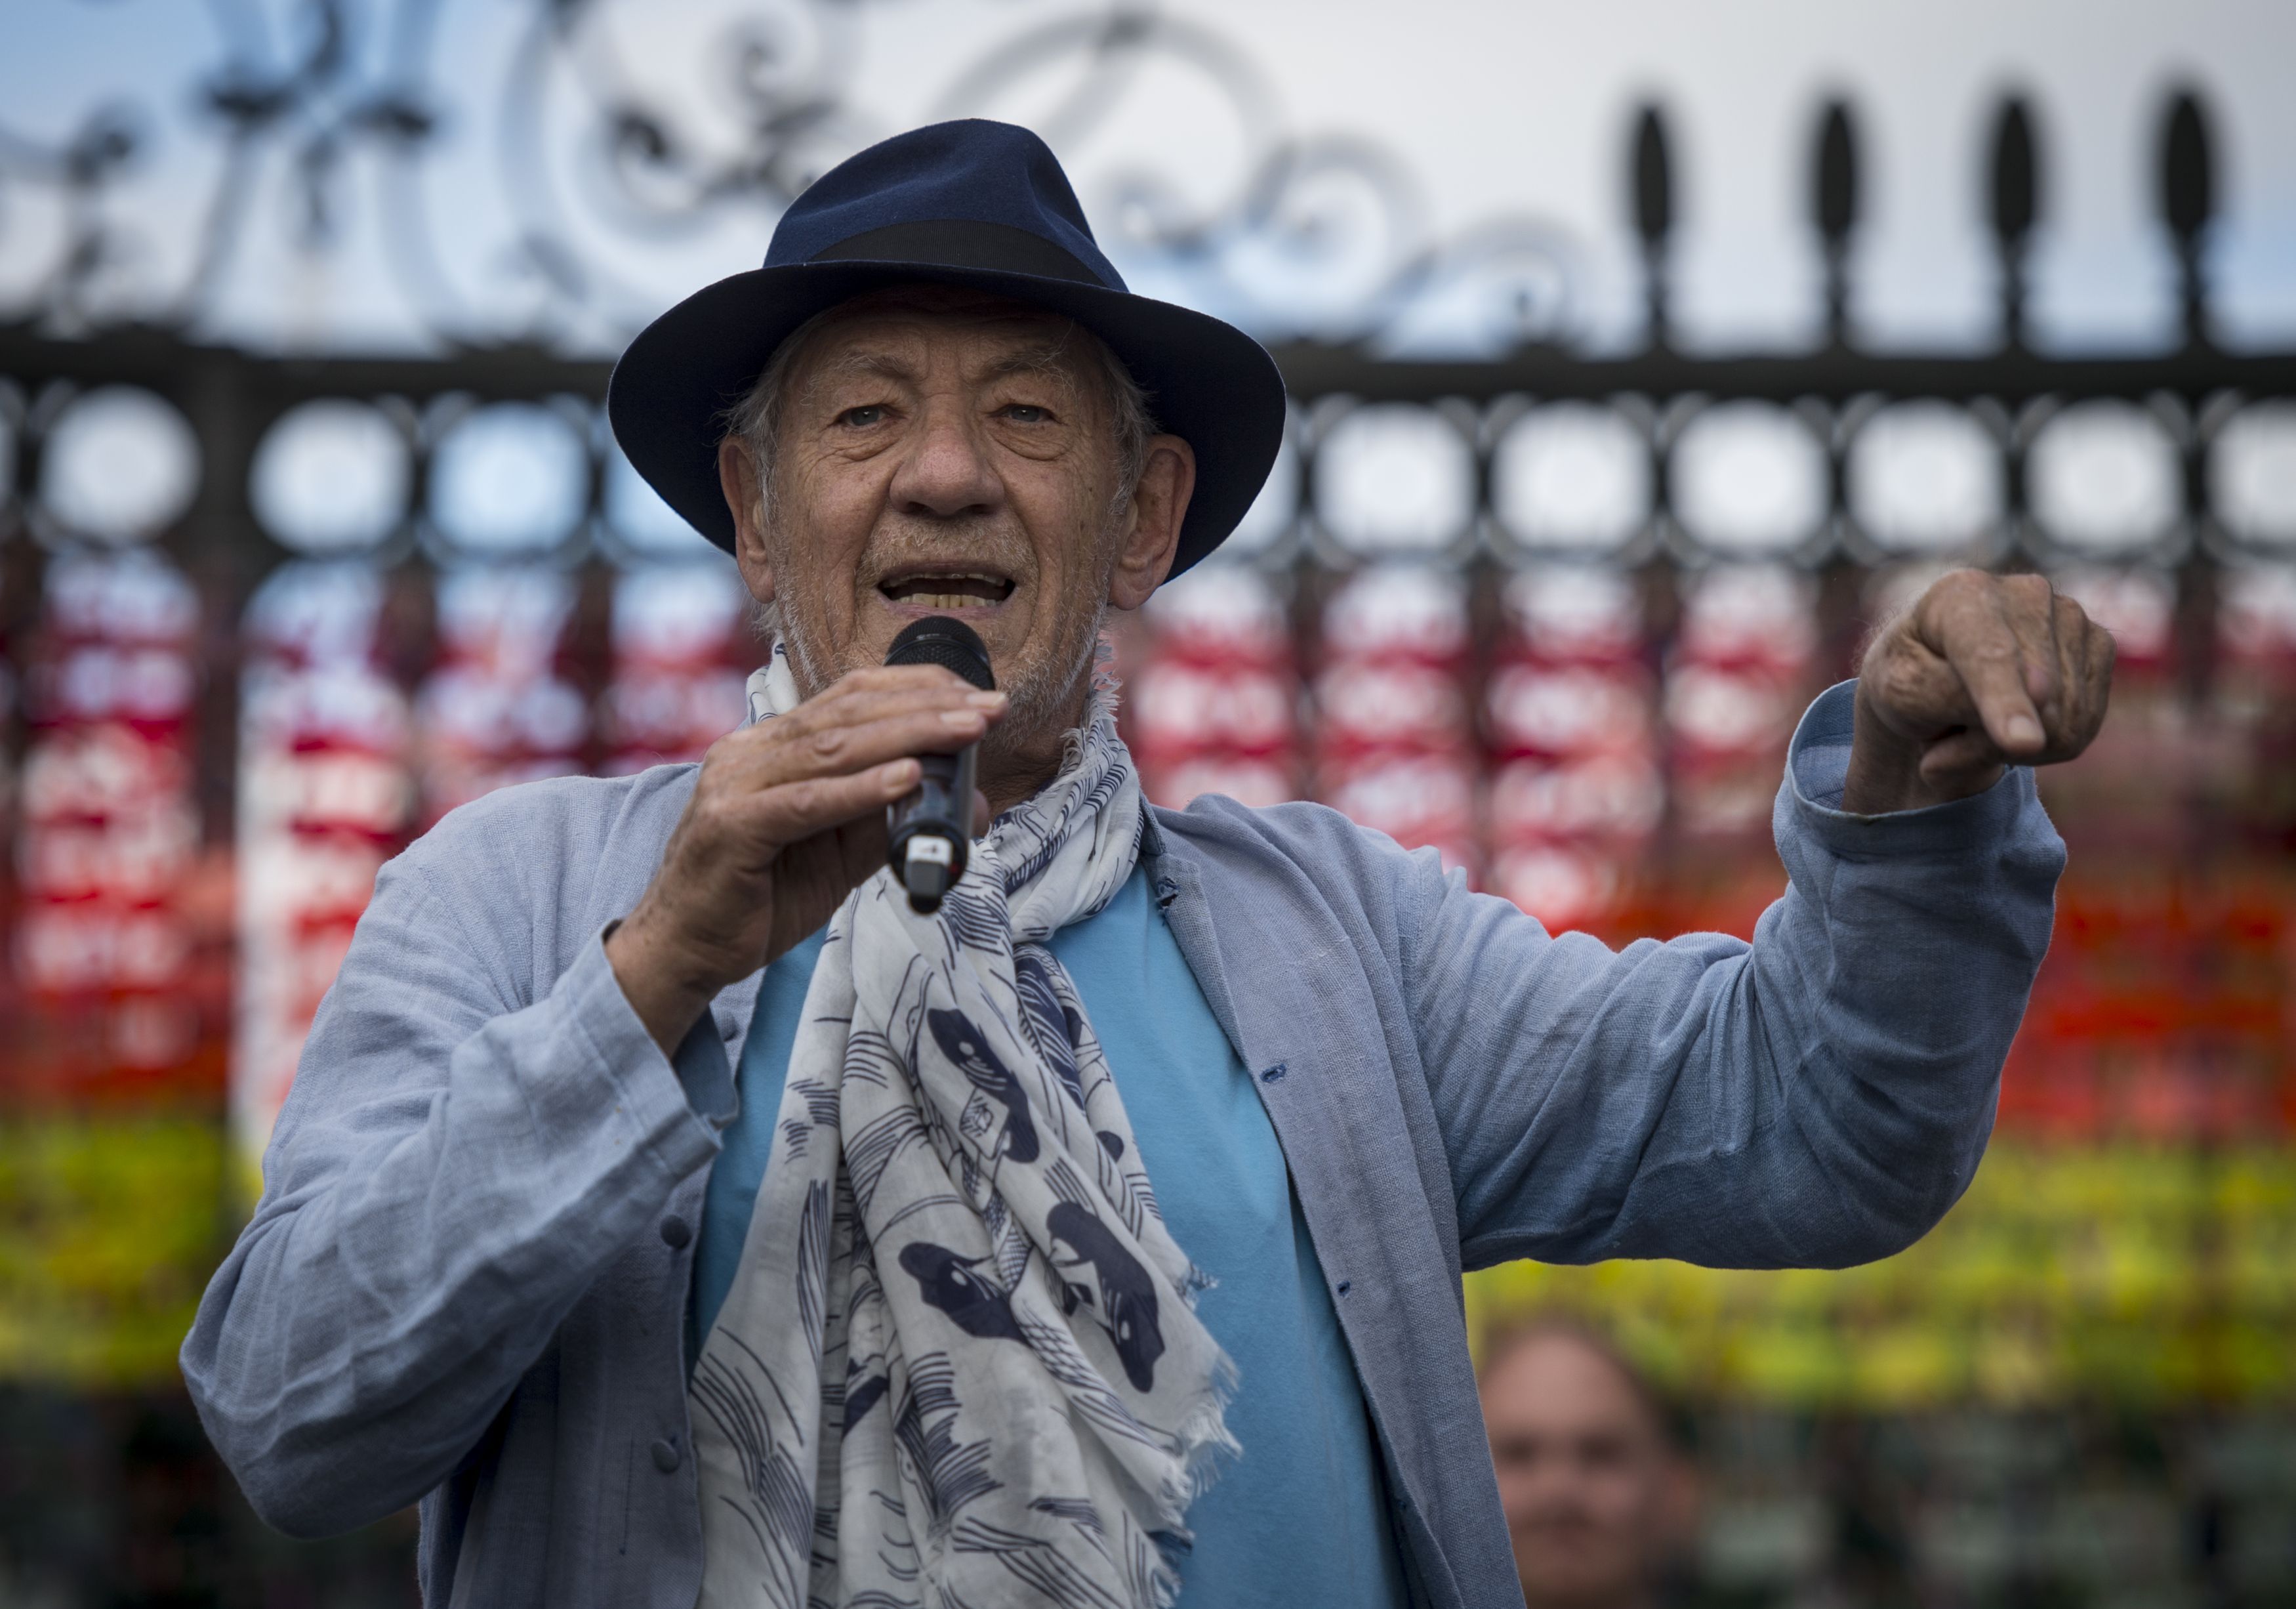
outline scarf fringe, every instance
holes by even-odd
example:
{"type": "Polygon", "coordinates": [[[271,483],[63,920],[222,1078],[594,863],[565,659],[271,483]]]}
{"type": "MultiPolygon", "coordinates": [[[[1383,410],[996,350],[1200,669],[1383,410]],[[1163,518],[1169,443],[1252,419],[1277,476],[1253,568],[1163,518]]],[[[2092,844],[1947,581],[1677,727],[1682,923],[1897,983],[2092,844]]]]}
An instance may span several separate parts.
{"type": "MultiPolygon", "coordinates": [[[[1237,1368],[1223,1351],[1219,1355],[1204,1400],[1184,1418],[1176,1437],[1183,1450],[1180,1490],[1164,1494],[1167,1506],[1182,1514],[1222,1478],[1242,1455],[1242,1445],[1226,1428],[1225,1415],[1241,1382],[1237,1368]]],[[[1153,1609],[1174,1609],[1183,1581],[1173,1554],[1185,1551],[1193,1540],[1193,1533],[1177,1528],[1159,1544],[1159,1559],[1148,1580],[1153,1609]]]]}
{"type": "Polygon", "coordinates": [[[1184,1448],[1185,1507],[1209,1490],[1242,1455],[1242,1445],[1226,1427],[1225,1416],[1241,1381],[1235,1364],[1223,1352],[1219,1355],[1208,1391],[1208,1400],[1183,1421],[1178,1435],[1184,1448]]]}

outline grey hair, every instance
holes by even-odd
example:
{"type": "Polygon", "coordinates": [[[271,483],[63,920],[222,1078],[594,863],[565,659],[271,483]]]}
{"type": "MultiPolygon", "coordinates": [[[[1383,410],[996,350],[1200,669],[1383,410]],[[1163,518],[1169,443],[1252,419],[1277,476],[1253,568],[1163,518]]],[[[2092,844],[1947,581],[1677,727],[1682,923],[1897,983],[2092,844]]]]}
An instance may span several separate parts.
{"type": "MultiPolygon", "coordinates": [[[[789,382],[800,350],[835,309],[832,308],[812,316],[780,342],[749,391],[722,415],[726,438],[741,441],[755,478],[757,502],[750,512],[752,520],[761,530],[773,499],[778,433],[786,406],[789,382]]],[[[769,643],[783,637],[779,598],[753,603],[751,628],[759,639],[769,643]]]]}

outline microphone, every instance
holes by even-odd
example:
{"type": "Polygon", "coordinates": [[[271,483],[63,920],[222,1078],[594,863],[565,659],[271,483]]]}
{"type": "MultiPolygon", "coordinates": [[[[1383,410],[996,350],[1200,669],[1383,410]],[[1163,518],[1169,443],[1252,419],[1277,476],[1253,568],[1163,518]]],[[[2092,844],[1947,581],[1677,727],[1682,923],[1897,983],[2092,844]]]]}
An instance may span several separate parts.
{"type": "MultiPolygon", "coordinates": [[[[912,909],[923,915],[936,913],[948,888],[960,879],[966,866],[975,789],[976,745],[969,744],[955,753],[928,753],[919,757],[922,774],[917,789],[888,808],[889,864],[906,889],[912,909]]],[[[945,615],[914,620],[896,636],[884,661],[888,666],[933,664],[948,669],[982,691],[994,691],[995,682],[986,645],[969,626],[945,615]]]]}

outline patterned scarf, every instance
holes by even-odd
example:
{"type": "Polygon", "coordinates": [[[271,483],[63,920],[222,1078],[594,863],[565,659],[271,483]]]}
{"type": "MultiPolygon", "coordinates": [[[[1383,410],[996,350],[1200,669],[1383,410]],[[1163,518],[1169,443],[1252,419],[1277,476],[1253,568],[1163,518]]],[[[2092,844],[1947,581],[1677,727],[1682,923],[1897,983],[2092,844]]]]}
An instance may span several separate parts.
{"type": "MultiPolygon", "coordinates": [[[[1234,1444],[1222,1419],[1234,1367],[1192,1309],[1204,1279],[1165,1228],[1110,1070],[1071,982],[1044,941],[1108,905],[1136,864],[1143,816],[1138,784],[1104,694],[1099,693],[1056,780],[998,819],[935,916],[919,916],[882,870],[849,898],[830,924],[791,1055],[770,1160],[730,1293],[705,1342],[690,1389],[703,1519],[706,1609],[938,1609],[1044,1604],[1067,1609],[1163,1609],[1178,1589],[1167,1549],[1185,1547],[1185,1510],[1234,1444]]],[[[753,718],[792,709],[797,691],[780,649],[750,683],[753,718]]]]}

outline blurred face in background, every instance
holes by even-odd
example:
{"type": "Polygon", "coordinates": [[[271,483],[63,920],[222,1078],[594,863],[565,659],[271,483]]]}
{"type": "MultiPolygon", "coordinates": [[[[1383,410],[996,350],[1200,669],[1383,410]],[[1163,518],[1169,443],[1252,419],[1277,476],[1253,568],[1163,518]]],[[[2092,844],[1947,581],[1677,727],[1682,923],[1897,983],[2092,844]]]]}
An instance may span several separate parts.
{"type": "Polygon", "coordinates": [[[1613,1357],[1587,1337],[1562,1329],[1531,1331],[1489,1360],[1481,1383],[1481,1402],[1520,1577],[1529,1609],[1621,1609],[1649,1604],[1669,1564],[1683,1550],[1693,1523],[1695,1500],[1692,1473],[1666,1434],[1654,1406],[1613,1357]]]}

